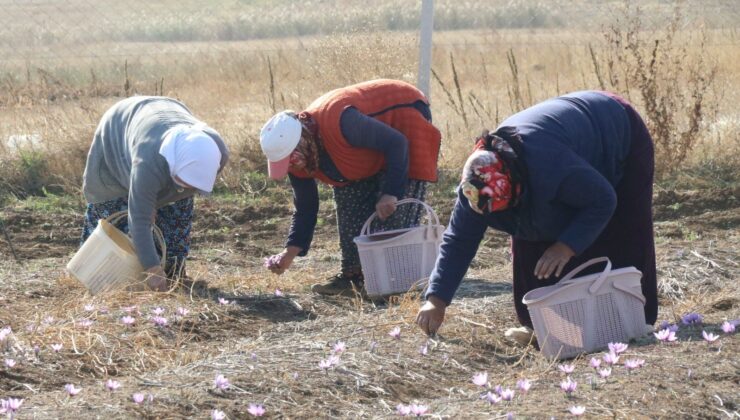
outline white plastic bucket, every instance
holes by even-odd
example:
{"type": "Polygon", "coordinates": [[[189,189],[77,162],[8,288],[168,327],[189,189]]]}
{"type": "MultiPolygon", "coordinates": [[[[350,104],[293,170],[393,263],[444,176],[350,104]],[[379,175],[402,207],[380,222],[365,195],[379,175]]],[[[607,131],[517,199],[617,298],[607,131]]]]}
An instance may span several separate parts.
{"type": "MultiPolygon", "coordinates": [[[[137,256],[131,239],[113,225],[126,216],[126,212],[118,212],[105,219],[101,219],[92,233],[66,266],[68,273],[82,283],[89,291],[93,295],[106,291],[142,283],[144,279],[143,268],[137,256]]],[[[154,225],[154,234],[161,247],[163,255],[166,255],[166,246],[160,230],[154,225]]]]}
{"type": "Polygon", "coordinates": [[[610,261],[606,256],[590,260],[571,271],[557,284],[535,289],[525,294],[522,301],[527,305],[533,324],[538,344],[543,354],[548,357],[571,358],[585,352],[590,352],[606,347],[611,342],[626,342],[632,338],[644,335],[647,330],[645,322],[644,305],[646,300],[641,291],[641,272],[633,267],[629,267],[612,270],[610,261]],[[601,262],[606,262],[604,272],[573,278],[577,273],[590,266],[601,262]]]}
{"type": "Polygon", "coordinates": [[[377,212],[371,215],[362,228],[359,236],[353,239],[357,246],[364,278],[364,286],[369,297],[377,297],[407,292],[413,288],[422,287],[428,280],[437,258],[444,229],[434,211],[428,204],[416,199],[409,198],[398,201],[397,205],[415,203],[423,206],[427,212],[428,218],[427,224],[416,227],[373,233],[369,232],[372,221],[377,217],[377,212]]]}

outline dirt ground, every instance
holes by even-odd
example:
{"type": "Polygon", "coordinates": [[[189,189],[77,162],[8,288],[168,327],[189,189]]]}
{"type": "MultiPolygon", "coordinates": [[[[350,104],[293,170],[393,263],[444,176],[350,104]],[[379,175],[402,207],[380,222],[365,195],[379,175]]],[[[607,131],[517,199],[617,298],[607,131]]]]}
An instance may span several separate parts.
{"type": "MultiPolygon", "coordinates": [[[[15,367],[0,366],[0,398],[24,398],[18,418],[208,418],[212,409],[222,410],[231,418],[249,418],[248,404],[263,404],[269,418],[392,418],[399,403],[428,405],[428,416],[439,418],[505,418],[509,412],[520,418],[568,418],[571,405],[586,406],[585,418],[740,418],[740,336],[721,333],[721,322],[740,318],[739,263],[740,190],[735,189],[658,191],[655,196],[656,239],[662,304],[659,319],[676,323],[684,313],[697,312],[704,316],[704,325],[680,328],[677,343],[660,344],[651,335],[632,343],[606,382],[589,367],[588,356],[573,361],[578,389],[567,399],[558,386],[565,375],[535,350],[505,342],[502,331],[516,325],[511,295],[508,237],[489,232],[438,337],[427,340],[412,323],[419,302],[409,295],[385,305],[354,298],[325,299],[311,294],[308,287],[334,274],[339,264],[331,201],[324,202],[312,251],[281,278],[262,269],[262,258],[280,249],[291,211],[289,200],[264,200],[261,194],[198,200],[192,256],[187,272],[196,282],[167,294],[126,293],[93,298],[63,272],[64,265],[78,245],[82,207],[76,202],[41,211],[22,202],[10,204],[0,214],[20,261],[15,262],[6,239],[0,237],[0,327],[11,326],[13,333],[0,344],[1,357],[17,361],[15,367]],[[490,384],[515,389],[517,379],[526,378],[534,383],[527,394],[517,391],[514,400],[493,405],[480,398],[484,390],[470,382],[474,373],[488,371],[490,384]],[[347,345],[338,365],[325,371],[319,367],[339,340],[347,345]],[[156,328],[148,319],[154,307],[162,307],[168,326],[156,328]],[[634,357],[646,360],[645,366],[629,374],[620,362],[634,357]],[[220,373],[232,383],[228,390],[215,390],[213,380],[220,373]],[[701,337],[702,329],[722,336],[710,346],[701,337]],[[130,396],[139,391],[154,398],[138,406],[130,396]],[[122,388],[110,393],[103,385],[110,378],[120,382],[122,388]],[[83,390],[70,398],[63,387],[70,382],[83,390]],[[137,319],[134,325],[126,328],[119,319],[127,314],[137,319]],[[387,335],[397,325],[402,330],[399,340],[387,335]],[[177,308],[187,308],[188,315],[177,315],[177,308]],[[59,353],[49,346],[62,343],[59,353]]],[[[445,222],[452,204],[447,186],[433,190],[430,200],[445,222]]]]}

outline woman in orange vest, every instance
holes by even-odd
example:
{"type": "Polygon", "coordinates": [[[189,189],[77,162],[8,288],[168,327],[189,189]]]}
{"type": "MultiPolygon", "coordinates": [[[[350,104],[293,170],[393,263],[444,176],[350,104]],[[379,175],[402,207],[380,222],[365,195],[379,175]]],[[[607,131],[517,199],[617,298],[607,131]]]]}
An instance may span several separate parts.
{"type": "Polygon", "coordinates": [[[410,84],[401,81],[381,79],[365,82],[331,91],[317,99],[303,112],[284,111],[273,116],[261,130],[260,139],[261,147],[268,160],[269,177],[278,180],[288,175],[293,191],[295,209],[284,251],[267,259],[266,265],[273,273],[280,274],[289,268],[296,256],[305,256],[309,249],[316,224],[319,204],[317,180],[332,185],[335,199],[341,252],[341,271],[326,283],[313,285],[312,292],[328,295],[352,295],[354,290],[362,290],[363,279],[358,253],[353,238],[359,235],[362,225],[373,212],[377,212],[381,222],[380,231],[418,225],[422,212],[421,206],[409,205],[396,209],[396,200],[409,197],[424,200],[427,182],[437,181],[437,162],[442,134],[432,125],[429,103],[423,93],[410,84]]]}

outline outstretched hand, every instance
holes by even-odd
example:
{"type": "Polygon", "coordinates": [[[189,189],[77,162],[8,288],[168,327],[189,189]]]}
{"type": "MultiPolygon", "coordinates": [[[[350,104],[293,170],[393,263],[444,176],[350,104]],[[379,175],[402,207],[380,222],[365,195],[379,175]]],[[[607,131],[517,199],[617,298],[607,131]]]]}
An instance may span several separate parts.
{"type": "Polygon", "coordinates": [[[430,336],[436,334],[438,330],[444,321],[446,309],[446,305],[442,300],[433,295],[428,297],[428,299],[419,310],[416,319],[416,323],[424,333],[430,336]]]}
{"type": "Polygon", "coordinates": [[[559,278],[563,269],[570,259],[575,253],[569,246],[561,242],[556,242],[547,249],[537,263],[533,274],[540,280],[548,279],[553,273],[559,278]]]}

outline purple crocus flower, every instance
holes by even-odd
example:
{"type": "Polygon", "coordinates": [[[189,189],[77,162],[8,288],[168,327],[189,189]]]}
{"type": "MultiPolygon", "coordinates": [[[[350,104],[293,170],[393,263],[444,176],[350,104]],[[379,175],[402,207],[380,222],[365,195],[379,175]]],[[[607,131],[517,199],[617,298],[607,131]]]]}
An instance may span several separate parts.
{"type": "Polygon", "coordinates": [[[51,347],[54,352],[57,353],[62,349],[63,345],[61,344],[51,344],[51,347]]]}
{"type": "Polygon", "coordinates": [[[702,330],[702,336],[706,342],[711,343],[712,343],[718,339],[719,339],[719,336],[712,333],[707,333],[706,331],[702,330]]]}
{"type": "Polygon", "coordinates": [[[105,384],[105,385],[108,390],[108,391],[113,392],[119,388],[121,386],[119,382],[111,379],[108,379],[105,384]]]}
{"type": "Polygon", "coordinates": [[[0,342],[4,341],[12,332],[12,331],[11,327],[7,326],[1,329],[0,330],[0,342]]]}
{"type": "Polygon", "coordinates": [[[76,396],[81,390],[81,388],[77,388],[72,384],[66,384],[64,388],[66,392],[67,392],[69,396],[76,396]]]}
{"type": "Polygon", "coordinates": [[[178,316],[185,317],[189,314],[190,310],[184,307],[178,307],[176,311],[178,316]]]}
{"type": "Polygon", "coordinates": [[[280,260],[280,255],[272,255],[272,256],[264,258],[263,262],[263,266],[268,269],[274,268],[279,266],[278,265],[280,260]]]}
{"type": "Polygon", "coordinates": [[[229,380],[224,376],[224,375],[220,374],[215,377],[214,382],[214,387],[221,390],[225,390],[229,388],[230,386],[229,380]]]}
{"type": "Polygon", "coordinates": [[[410,415],[411,413],[411,408],[410,406],[399,403],[396,407],[396,411],[397,415],[404,417],[410,415]]]}
{"type": "Polygon", "coordinates": [[[332,367],[332,365],[331,361],[327,360],[321,360],[318,365],[321,369],[326,370],[332,367]]]}
{"type": "Polygon", "coordinates": [[[496,394],[500,396],[503,390],[503,387],[500,385],[496,385],[493,389],[496,394]]]}
{"type": "Polygon", "coordinates": [[[608,347],[612,353],[618,355],[626,351],[628,347],[628,345],[624,343],[618,342],[614,343],[608,343],[608,347]]]}
{"type": "Polygon", "coordinates": [[[609,377],[611,373],[611,369],[610,367],[606,367],[606,368],[598,370],[598,372],[599,376],[603,379],[605,379],[609,377]]]}
{"type": "Polygon", "coordinates": [[[336,354],[341,354],[346,350],[346,346],[344,342],[340,341],[337,341],[333,347],[333,352],[336,354]]]}
{"type": "Polygon", "coordinates": [[[585,407],[581,406],[571,406],[569,409],[570,414],[577,417],[583,415],[585,412],[585,407]]]}
{"type": "Polygon", "coordinates": [[[133,325],[135,322],[136,321],[135,318],[127,315],[128,316],[123,316],[121,319],[121,321],[124,325],[129,326],[133,325]]]}
{"type": "Polygon", "coordinates": [[[219,297],[218,300],[219,304],[222,305],[229,305],[230,303],[230,301],[222,297],[219,297]]]}
{"type": "Polygon", "coordinates": [[[52,316],[46,316],[42,322],[47,325],[50,325],[54,323],[55,322],[55,318],[52,316]]]}
{"type": "Polygon", "coordinates": [[[419,351],[419,352],[422,356],[426,356],[428,353],[428,345],[424,344],[426,345],[420,346],[419,351]]]}
{"type": "Polygon", "coordinates": [[[472,382],[476,385],[483,387],[486,387],[488,383],[488,376],[487,372],[482,372],[475,374],[472,379],[472,382]]]}
{"type": "Polygon", "coordinates": [[[612,352],[610,352],[604,354],[603,359],[607,364],[612,365],[616,364],[619,360],[619,356],[612,352]]]}
{"type": "Polygon", "coordinates": [[[659,340],[663,342],[672,342],[677,340],[677,338],[674,331],[669,330],[671,329],[665,328],[667,329],[663,329],[656,333],[654,333],[654,336],[659,340]]]}
{"type": "Polygon", "coordinates": [[[517,381],[517,387],[524,393],[528,392],[530,389],[532,384],[531,383],[528,379],[521,379],[517,381]]]}
{"type": "Polygon", "coordinates": [[[483,398],[484,398],[491,404],[497,404],[501,402],[502,398],[497,394],[489,391],[485,394],[483,398]]]}
{"type": "Polygon", "coordinates": [[[736,328],[734,324],[727,321],[724,321],[721,326],[722,331],[726,334],[730,334],[734,332],[736,328]]]}
{"type": "Polygon", "coordinates": [[[223,420],[226,418],[226,414],[224,412],[217,409],[213,409],[210,414],[211,414],[211,419],[214,420],[223,420]]]}
{"type": "Polygon", "coordinates": [[[692,325],[701,324],[703,321],[703,316],[697,313],[692,312],[682,316],[681,321],[684,325],[692,325]]]}
{"type": "Polygon", "coordinates": [[[642,364],[640,361],[635,359],[627,359],[629,360],[625,360],[624,364],[625,368],[629,371],[631,371],[640,367],[644,364],[644,360],[642,364]]]}
{"type": "Polygon", "coordinates": [[[5,359],[4,363],[7,368],[12,368],[16,365],[16,361],[13,359],[5,359]]]}
{"type": "Polygon", "coordinates": [[[420,404],[411,404],[409,407],[412,414],[418,417],[422,416],[427,413],[428,409],[428,407],[420,404]]]}
{"type": "Polygon", "coordinates": [[[14,415],[20,408],[24,400],[22,399],[8,398],[8,400],[0,400],[0,414],[8,413],[11,420],[13,419],[14,415]]]}
{"type": "Polygon", "coordinates": [[[143,403],[145,399],[145,395],[142,393],[135,393],[132,395],[132,399],[135,404],[141,404],[143,403]]]}
{"type": "Polygon", "coordinates": [[[264,415],[266,411],[264,407],[262,405],[256,404],[249,404],[248,410],[247,410],[251,415],[256,417],[260,417],[264,415]]]}
{"type": "Polygon", "coordinates": [[[506,388],[501,391],[500,395],[502,399],[506,401],[511,401],[514,397],[516,392],[510,389],[506,388]]]}
{"type": "Polygon", "coordinates": [[[597,369],[599,368],[601,364],[601,360],[597,358],[593,357],[590,360],[590,366],[595,369],[597,369]]]}
{"type": "Polygon", "coordinates": [[[400,327],[394,327],[389,333],[389,335],[395,339],[400,339],[401,334],[401,330],[400,327]]]}
{"type": "Polygon", "coordinates": [[[151,310],[152,314],[156,316],[160,316],[164,314],[166,310],[160,307],[157,307],[151,310]]]}
{"type": "Polygon", "coordinates": [[[92,320],[86,319],[82,319],[77,322],[77,326],[83,328],[88,328],[92,326],[93,322],[92,320]]]}
{"type": "Polygon", "coordinates": [[[95,310],[95,305],[93,304],[87,304],[84,306],[84,310],[87,312],[94,312],[95,310]]]}
{"type": "Polygon", "coordinates": [[[562,365],[558,365],[558,369],[562,372],[566,374],[570,374],[574,371],[575,367],[574,365],[564,364],[560,364],[562,365]]]}
{"type": "Polygon", "coordinates": [[[155,316],[151,318],[151,320],[156,326],[160,327],[164,327],[168,325],[168,321],[167,318],[160,316],[155,316]]]}
{"type": "Polygon", "coordinates": [[[563,391],[569,396],[575,391],[577,386],[577,382],[573,381],[570,377],[567,377],[565,381],[561,381],[560,386],[563,391]]]}
{"type": "Polygon", "coordinates": [[[283,297],[284,295],[284,293],[278,288],[276,288],[274,292],[274,295],[277,297],[283,297]]]}

